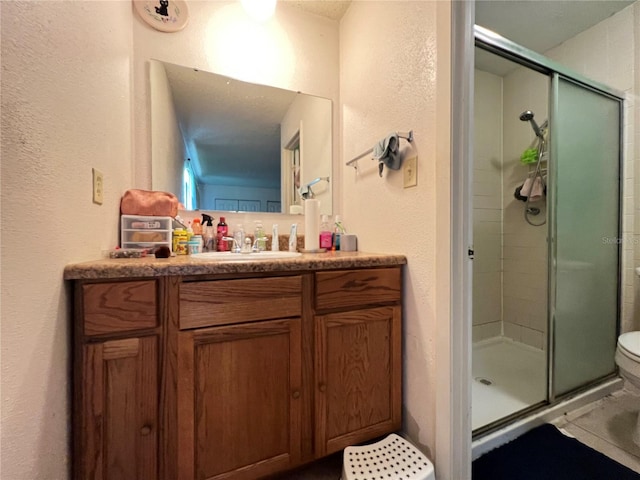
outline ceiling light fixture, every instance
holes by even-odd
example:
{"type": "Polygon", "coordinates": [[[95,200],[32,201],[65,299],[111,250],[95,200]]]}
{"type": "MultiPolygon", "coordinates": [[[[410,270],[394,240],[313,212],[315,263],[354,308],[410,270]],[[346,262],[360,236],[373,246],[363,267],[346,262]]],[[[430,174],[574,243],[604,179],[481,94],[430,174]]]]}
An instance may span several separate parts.
{"type": "Polygon", "coordinates": [[[251,17],[260,22],[265,21],[272,17],[275,11],[276,3],[277,0],[241,0],[242,5],[245,10],[251,17]]]}

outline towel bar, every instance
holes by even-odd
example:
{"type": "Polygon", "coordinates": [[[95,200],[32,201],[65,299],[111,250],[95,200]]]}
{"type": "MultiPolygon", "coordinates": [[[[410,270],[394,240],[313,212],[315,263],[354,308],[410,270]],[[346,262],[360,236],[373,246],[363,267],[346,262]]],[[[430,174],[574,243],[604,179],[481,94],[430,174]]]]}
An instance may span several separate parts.
{"type": "MultiPolygon", "coordinates": [[[[344,164],[347,166],[353,166],[357,171],[357,166],[356,162],[360,159],[374,151],[373,150],[373,147],[357,156],[344,164]]],[[[414,138],[413,133],[413,129],[408,132],[396,132],[399,138],[405,138],[408,142],[412,143],[414,138]]]]}

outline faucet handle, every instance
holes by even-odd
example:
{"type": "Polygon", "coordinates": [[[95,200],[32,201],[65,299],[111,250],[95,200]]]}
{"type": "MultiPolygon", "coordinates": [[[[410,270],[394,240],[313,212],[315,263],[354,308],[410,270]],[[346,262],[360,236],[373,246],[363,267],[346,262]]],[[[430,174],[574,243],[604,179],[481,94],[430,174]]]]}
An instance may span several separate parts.
{"type": "Polygon", "coordinates": [[[247,237],[246,237],[244,241],[244,245],[242,247],[242,253],[250,253],[253,251],[252,247],[251,238],[247,237]]]}
{"type": "Polygon", "coordinates": [[[240,246],[237,241],[234,237],[223,236],[222,238],[221,236],[221,240],[226,241],[231,241],[233,242],[232,251],[234,253],[240,253],[241,249],[240,246]]]}

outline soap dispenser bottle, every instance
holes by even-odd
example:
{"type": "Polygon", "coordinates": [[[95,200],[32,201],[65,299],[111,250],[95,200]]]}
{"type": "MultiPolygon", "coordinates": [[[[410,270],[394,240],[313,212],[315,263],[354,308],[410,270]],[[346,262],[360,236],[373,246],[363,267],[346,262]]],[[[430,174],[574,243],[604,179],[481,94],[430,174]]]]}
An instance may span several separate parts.
{"type": "Polygon", "coordinates": [[[319,239],[319,248],[331,249],[332,245],[332,235],[331,228],[328,221],[328,217],[325,213],[321,217],[321,221],[319,239]]]}
{"type": "Polygon", "coordinates": [[[340,240],[342,234],[346,233],[346,229],[344,227],[342,223],[341,216],[336,214],[335,218],[333,238],[333,250],[340,250],[340,240]]]}
{"type": "Polygon", "coordinates": [[[255,226],[254,237],[255,245],[258,251],[266,251],[266,237],[263,225],[261,221],[256,221],[255,226]]]}

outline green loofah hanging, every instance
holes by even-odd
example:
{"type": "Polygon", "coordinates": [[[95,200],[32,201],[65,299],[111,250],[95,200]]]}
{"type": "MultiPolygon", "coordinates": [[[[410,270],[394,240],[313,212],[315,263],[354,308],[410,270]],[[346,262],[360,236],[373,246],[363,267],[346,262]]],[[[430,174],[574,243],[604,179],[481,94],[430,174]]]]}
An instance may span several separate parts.
{"type": "Polygon", "coordinates": [[[536,148],[529,148],[523,152],[520,158],[521,163],[526,165],[529,164],[536,163],[538,159],[538,152],[536,148]]]}

